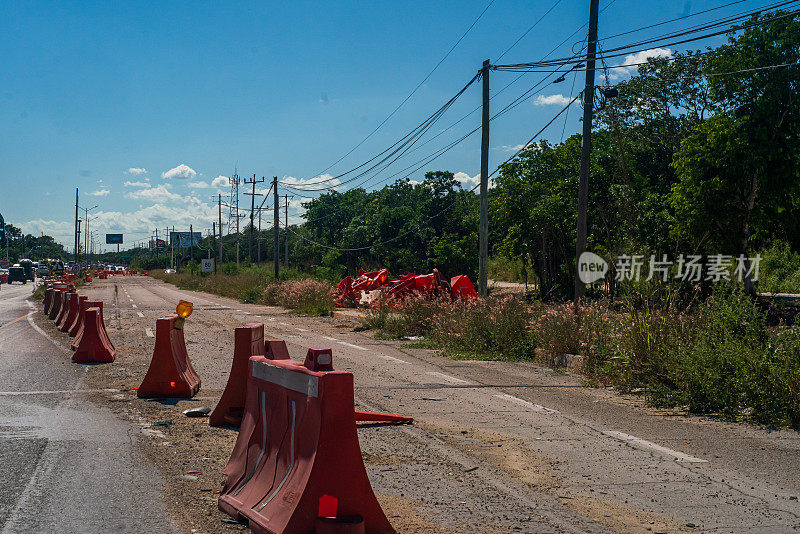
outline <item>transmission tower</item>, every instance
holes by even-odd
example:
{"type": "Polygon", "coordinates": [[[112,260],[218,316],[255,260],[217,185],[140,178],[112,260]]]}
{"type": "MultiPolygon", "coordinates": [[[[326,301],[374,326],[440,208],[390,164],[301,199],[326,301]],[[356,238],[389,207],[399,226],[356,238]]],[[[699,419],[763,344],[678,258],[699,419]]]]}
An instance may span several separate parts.
{"type": "Polygon", "coordinates": [[[239,189],[240,179],[236,170],[230,178],[230,196],[228,206],[229,206],[228,227],[228,234],[232,233],[235,229],[235,233],[238,234],[240,230],[239,221],[241,217],[239,210],[239,189]]]}

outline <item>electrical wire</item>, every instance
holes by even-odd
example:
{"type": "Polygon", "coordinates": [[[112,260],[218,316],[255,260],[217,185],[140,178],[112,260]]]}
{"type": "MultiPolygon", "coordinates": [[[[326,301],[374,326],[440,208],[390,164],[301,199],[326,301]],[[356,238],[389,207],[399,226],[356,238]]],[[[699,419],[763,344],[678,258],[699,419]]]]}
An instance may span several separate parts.
{"type": "Polygon", "coordinates": [[[382,122],[356,145],[332,164],[313,176],[320,176],[324,174],[351,154],[362,145],[390,120],[409,99],[415,94],[450,55],[466,36],[480,20],[496,0],[491,0],[483,10],[456,42],[425,77],[382,122]]]}
{"type": "MultiPolygon", "coordinates": [[[[393,242],[421,229],[424,224],[440,216],[454,207],[457,202],[463,197],[458,197],[447,206],[435,214],[427,217],[424,223],[421,223],[410,229],[392,238],[362,247],[342,248],[326,245],[310,239],[284,225],[285,229],[294,234],[303,240],[317,246],[330,250],[335,250],[341,252],[354,252],[372,249],[372,248],[393,242]]],[[[578,94],[544,126],[536,133],[514,154],[502,163],[496,167],[494,171],[487,176],[487,180],[496,174],[502,167],[521,153],[563,113],[582,95],[578,94]]],[[[466,192],[471,194],[480,186],[480,182],[471,189],[466,192]]]]}

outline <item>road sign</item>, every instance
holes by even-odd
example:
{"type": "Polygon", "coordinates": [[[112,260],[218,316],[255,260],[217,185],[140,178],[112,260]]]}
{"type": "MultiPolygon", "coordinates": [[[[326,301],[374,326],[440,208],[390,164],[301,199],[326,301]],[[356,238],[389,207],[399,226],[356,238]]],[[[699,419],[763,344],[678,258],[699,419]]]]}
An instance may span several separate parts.
{"type": "Polygon", "coordinates": [[[201,272],[208,273],[213,273],[214,271],[214,259],[201,259],[201,272]]]}
{"type": "Polygon", "coordinates": [[[180,249],[189,248],[190,245],[199,246],[202,238],[201,232],[192,232],[191,243],[190,242],[190,232],[170,232],[170,240],[173,248],[180,249]]]}
{"type": "Polygon", "coordinates": [[[106,244],[122,244],[123,242],[123,234],[106,234],[106,244]]]}

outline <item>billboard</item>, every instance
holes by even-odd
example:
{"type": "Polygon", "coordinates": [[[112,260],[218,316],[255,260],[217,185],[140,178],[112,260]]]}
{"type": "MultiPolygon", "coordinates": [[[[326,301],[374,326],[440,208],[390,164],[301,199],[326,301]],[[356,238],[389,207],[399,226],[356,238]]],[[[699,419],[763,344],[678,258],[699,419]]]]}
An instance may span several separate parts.
{"type": "Polygon", "coordinates": [[[199,246],[202,238],[201,232],[192,232],[190,241],[190,232],[170,232],[170,242],[172,247],[178,249],[188,248],[191,246],[199,246]]]}
{"type": "Polygon", "coordinates": [[[122,244],[123,242],[123,234],[106,234],[106,244],[122,244]]]}

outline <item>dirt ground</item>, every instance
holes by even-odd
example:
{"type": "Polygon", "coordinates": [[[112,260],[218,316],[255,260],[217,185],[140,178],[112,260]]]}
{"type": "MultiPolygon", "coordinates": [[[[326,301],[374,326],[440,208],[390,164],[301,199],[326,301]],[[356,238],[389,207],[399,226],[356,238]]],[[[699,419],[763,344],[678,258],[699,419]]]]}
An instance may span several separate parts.
{"type": "MultiPolygon", "coordinates": [[[[217,533],[246,530],[216,508],[225,467],[238,434],[234,429],[209,427],[207,418],[188,418],[181,411],[193,407],[214,407],[227,382],[232,357],[234,328],[248,322],[265,323],[266,337],[286,340],[292,358],[302,360],[308,347],[332,346],[335,368],[354,372],[356,405],[359,409],[398,412],[415,417],[413,426],[359,425],[361,452],[374,490],[391,524],[401,533],[608,532],[753,531],[800,524],[796,478],[791,472],[772,468],[777,460],[790,467],[799,463],[800,437],[794,432],[773,433],[646,408],[640,398],[619,396],[612,391],[581,387],[581,378],[523,363],[452,361],[425,350],[374,339],[368,332],[357,332],[358,314],[340,314],[331,318],[301,317],[276,308],[243,304],[213,295],[183,291],[146,277],[114,277],[81,289],[82,294],[104,301],[106,327],[118,353],[114,364],[87,366],[86,387],[98,390],[91,399],[109,407],[141,429],[141,449],[164,476],[166,507],[187,533],[217,533]],[[203,385],[195,398],[184,400],[141,400],[134,396],[152,357],[156,318],[171,313],[180,298],[194,302],[195,311],[185,324],[187,351],[203,385]]],[[[66,345],[69,340],[38,313],[35,321],[66,345]]]]}

